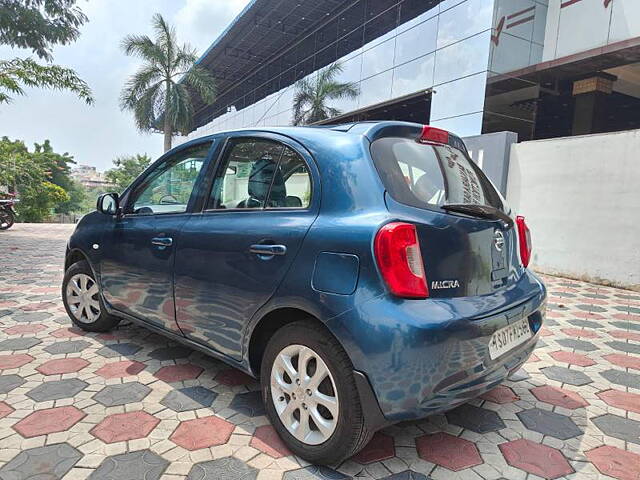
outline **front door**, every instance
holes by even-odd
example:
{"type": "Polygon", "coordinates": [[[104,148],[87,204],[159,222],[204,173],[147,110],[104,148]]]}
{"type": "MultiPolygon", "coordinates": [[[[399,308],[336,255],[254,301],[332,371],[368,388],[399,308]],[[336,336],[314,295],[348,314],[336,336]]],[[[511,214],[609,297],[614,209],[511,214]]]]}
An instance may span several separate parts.
{"type": "Polygon", "coordinates": [[[287,139],[257,133],[257,137],[236,136],[229,139],[221,159],[213,175],[211,193],[202,213],[191,215],[183,227],[176,259],[175,288],[177,322],[186,336],[235,359],[241,359],[242,336],[246,325],[256,311],[270,299],[292,264],[307,232],[317,215],[319,195],[311,186],[317,183],[317,171],[307,152],[287,139]]]}
{"type": "Polygon", "coordinates": [[[112,227],[105,232],[102,242],[101,281],[105,299],[116,309],[161,327],[179,332],[175,320],[175,308],[173,294],[173,266],[180,229],[187,218],[193,190],[201,174],[211,146],[211,141],[178,151],[159,161],[144,177],[137,180],[129,194],[123,197],[123,215],[115,218],[112,227]]]}

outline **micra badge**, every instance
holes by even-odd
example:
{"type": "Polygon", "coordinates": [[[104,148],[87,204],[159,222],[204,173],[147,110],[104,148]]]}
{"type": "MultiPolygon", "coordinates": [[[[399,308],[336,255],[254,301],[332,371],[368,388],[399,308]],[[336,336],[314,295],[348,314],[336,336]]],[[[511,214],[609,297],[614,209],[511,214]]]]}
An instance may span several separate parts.
{"type": "Polygon", "coordinates": [[[447,289],[456,288],[460,287],[460,284],[458,280],[444,280],[442,281],[432,281],[431,284],[431,288],[432,290],[443,289],[447,289]]]}

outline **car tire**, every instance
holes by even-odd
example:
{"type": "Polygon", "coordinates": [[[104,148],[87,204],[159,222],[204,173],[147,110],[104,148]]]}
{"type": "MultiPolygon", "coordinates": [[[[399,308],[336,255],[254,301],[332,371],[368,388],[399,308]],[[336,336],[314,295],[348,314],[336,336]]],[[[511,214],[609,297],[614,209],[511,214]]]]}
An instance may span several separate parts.
{"type": "Polygon", "coordinates": [[[85,331],[96,332],[106,332],[117,326],[121,319],[107,313],[99,290],[99,286],[95,279],[93,272],[87,261],[80,261],[70,266],[65,273],[62,285],[62,298],[67,313],[75,326],[85,331]]]}
{"type": "Polygon", "coordinates": [[[284,326],[271,337],[264,352],[261,367],[262,394],[267,413],[273,426],[293,453],[314,464],[335,465],[352,456],[367,444],[373,433],[367,428],[353,374],[353,367],[349,358],[337,340],[321,326],[309,321],[298,321],[284,326]],[[302,356],[306,358],[306,371],[284,376],[283,359],[289,358],[289,365],[297,367],[302,356]],[[325,368],[328,372],[320,384],[315,385],[324,374],[325,368]],[[309,426],[309,433],[305,434],[304,422],[309,426]],[[318,428],[321,423],[324,429],[318,428]]]}

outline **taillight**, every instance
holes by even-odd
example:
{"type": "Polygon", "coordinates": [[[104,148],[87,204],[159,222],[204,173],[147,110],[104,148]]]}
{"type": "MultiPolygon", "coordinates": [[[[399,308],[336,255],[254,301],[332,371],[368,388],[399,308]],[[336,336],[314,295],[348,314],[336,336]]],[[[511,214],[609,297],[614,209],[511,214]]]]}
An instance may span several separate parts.
{"type": "Polygon", "coordinates": [[[449,132],[444,130],[426,125],[423,126],[420,138],[418,140],[424,143],[432,143],[445,144],[445,145],[449,143],[449,132]]]}
{"type": "Polygon", "coordinates": [[[518,232],[520,255],[521,260],[524,267],[527,267],[530,261],[532,249],[531,236],[530,231],[525,221],[525,217],[521,216],[517,216],[516,221],[518,232]]]}
{"type": "Polygon", "coordinates": [[[429,296],[421,253],[415,225],[406,223],[394,222],[383,226],[377,233],[374,244],[374,253],[383,278],[394,295],[406,298],[425,298],[429,296]]]}

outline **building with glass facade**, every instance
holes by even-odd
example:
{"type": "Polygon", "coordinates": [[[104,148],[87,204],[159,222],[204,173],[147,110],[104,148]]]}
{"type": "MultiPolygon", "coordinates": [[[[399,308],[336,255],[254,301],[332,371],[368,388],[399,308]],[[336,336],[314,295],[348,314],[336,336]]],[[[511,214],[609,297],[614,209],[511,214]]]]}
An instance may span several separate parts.
{"type": "Polygon", "coordinates": [[[313,81],[319,70],[338,61],[342,68],[339,81],[355,83],[360,88],[357,97],[328,102],[340,113],[321,123],[338,123],[356,120],[395,119],[428,123],[466,136],[505,130],[516,131],[521,139],[542,138],[640,127],[640,1],[633,0],[253,0],[198,61],[216,76],[219,97],[212,105],[197,104],[193,137],[233,128],[290,125],[297,82],[305,77],[313,81]]]}

